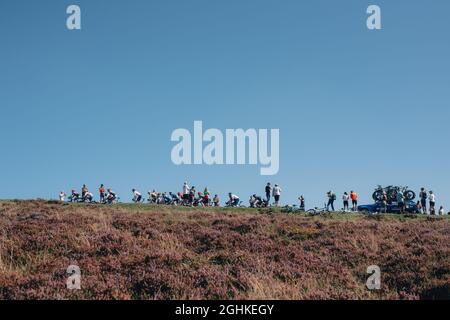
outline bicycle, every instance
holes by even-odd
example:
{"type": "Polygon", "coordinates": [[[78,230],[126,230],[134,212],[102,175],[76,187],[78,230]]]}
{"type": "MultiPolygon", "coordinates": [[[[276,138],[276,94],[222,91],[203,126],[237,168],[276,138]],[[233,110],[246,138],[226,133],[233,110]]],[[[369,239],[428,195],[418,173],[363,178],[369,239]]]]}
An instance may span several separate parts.
{"type": "Polygon", "coordinates": [[[324,213],[328,213],[330,212],[325,203],[323,208],[321,208],[315,207],[314,209],[310,209],[306,211],[307,214],[312,215],[319,215],[324,213]]]}

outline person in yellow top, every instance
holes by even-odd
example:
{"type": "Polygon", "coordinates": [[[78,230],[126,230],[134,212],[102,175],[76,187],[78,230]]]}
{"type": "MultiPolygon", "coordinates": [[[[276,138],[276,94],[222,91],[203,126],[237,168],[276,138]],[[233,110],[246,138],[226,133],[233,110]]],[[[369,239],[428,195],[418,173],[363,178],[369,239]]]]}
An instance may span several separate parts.
{"type": "Polygon", "coordinates": [[[215,207],[219,207],[220,201],[220,200],[217,194],[214,196],[213,202],[215,207]]]}

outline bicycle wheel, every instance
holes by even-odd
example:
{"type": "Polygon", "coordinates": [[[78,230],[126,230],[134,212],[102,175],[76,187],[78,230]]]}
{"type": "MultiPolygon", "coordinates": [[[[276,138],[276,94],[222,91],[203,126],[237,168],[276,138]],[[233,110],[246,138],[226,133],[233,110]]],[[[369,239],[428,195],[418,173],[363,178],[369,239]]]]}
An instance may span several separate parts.
{"type": "Polygon", "coordinates": [[[416,196],[415,192],[411,190],[407,190],[405,193],[405,198],[408,200],[414,200],[416,196]]]}
{"type": "Polygon", "coordinates": [[[372,196],[373,200],[376,201],[381,201],[383,197],[383,192],[382,190],[378,190],[374,192],[372,196]]]}

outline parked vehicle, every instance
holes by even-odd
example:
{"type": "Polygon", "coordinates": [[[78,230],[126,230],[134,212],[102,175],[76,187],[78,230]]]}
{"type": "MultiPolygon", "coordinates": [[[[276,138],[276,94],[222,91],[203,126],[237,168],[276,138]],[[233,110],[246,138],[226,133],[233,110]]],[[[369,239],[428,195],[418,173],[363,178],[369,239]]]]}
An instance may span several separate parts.
{"type": "MultiPolygon", "coordinates": [[[[369,213],[378,213],[383,211],[384,210],[382,202],[375,202],[374,204],[360,205],[358,207],[358,211],[364,213],[368,214],[369,213]]],[[[420,211],[417,205],[414,201],[409,200],[405,202],[405,212],[410,213],[419,213],[420,211]]],[[[397,202],[387,203],[387,213],[400,213],[400,210],[398,206],[397,202]]]]}

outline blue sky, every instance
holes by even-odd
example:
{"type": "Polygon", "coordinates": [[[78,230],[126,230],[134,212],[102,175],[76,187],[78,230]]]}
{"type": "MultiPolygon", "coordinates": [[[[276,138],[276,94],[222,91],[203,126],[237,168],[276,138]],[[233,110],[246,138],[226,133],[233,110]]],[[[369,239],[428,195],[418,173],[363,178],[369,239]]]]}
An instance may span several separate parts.
{"type": "Polygon", "coordinates": [[[252,193],[262,194],[266,181],[282,184],[284,203],[294,203],[301,193],[306,197],[308,207],[322,205],[330,188],[339,194],[352,189],[359,191],[361,202],[369,202],[371,193],[377,184],[408,185],[415,190],[423,186],[436,192],[438,204],[450,210],[449,136],[450,102],[450,2],[442,0],[431,1],[331,1],[219,0],[163,1],[50,0],[46,1],[2,0],[0,4],[0,147],[0,198],[56,198],[60,190],[79,189],[84,182],[94,191],[101,182],[112,187],[125,200],[131,197],[131,188],[135,187],[144,192],[154,188],[163,191],[179,191],[185,179],[199,189],[205,186],[223,197],[231,190],[246,199],[252,193]],[[172,130],[179,128],[192,129],[194,120],[202,120],[205,128],[280,128],[280,172],[274,177],[261,177],[257,166],[174,166],[170,160],[172,130]],[[380,5],[382,12],[382,31],[369,31],[366,27],[366,9],[370,3],[380,5]],[[82,12],[82,31],[66,30],[66,7],[71,4],[80,5],[82,12]]]}

